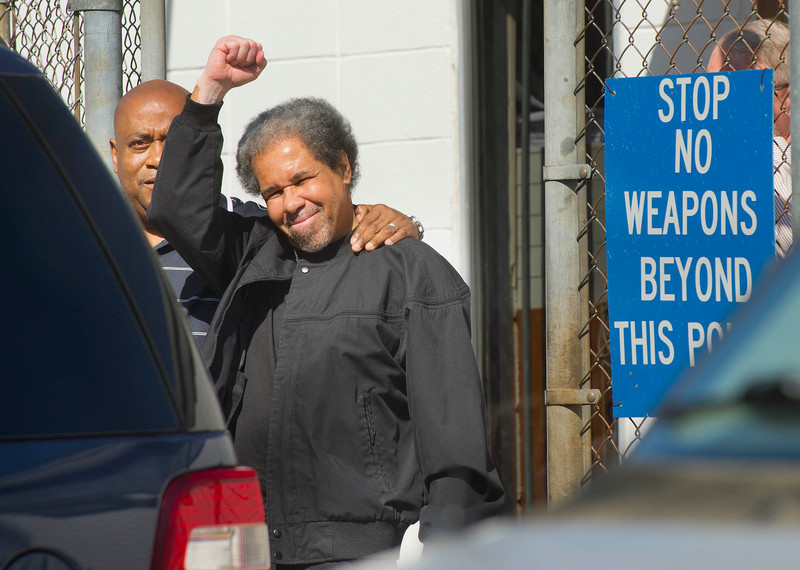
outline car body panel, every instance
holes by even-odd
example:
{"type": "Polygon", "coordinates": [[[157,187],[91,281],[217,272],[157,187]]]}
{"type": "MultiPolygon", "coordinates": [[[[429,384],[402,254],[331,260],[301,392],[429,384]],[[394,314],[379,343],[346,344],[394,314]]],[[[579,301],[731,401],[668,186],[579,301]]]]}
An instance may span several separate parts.
{"type": "Polygon", "coordinates": [[[163,491],[175,477],[188,472],[237,465],[235,453],[209,377],[181,311],[127,199],[60,98],[38,70],[10,50],[0,47],[0,123],[4,137],[4,152],[0,154],[0,239],[4,245],[4,274],[0,282],[0,324],[3,328],[0,352],[0,568],[142,569],[150,566],[163,491]]]}
{"type": "MultiPolygon", "coordinates": [[[[740,525],[711,525],[701,522],[654,521],[644,518],[638,521],[592,520],[552,520],[496,521],[479,525],[453,541],[425,545],[420,561],[400,566],[412,570],[536,570],[540,569],[581,570],[592,568],[665,570],[722,568],[732,570],[794,568],[800,551],[796,530],[782,527],[774,528],[754,524],[740,525]]],[[[396,552],[354,565],[352,570],[389,570],[398,568],[396,552]]]]}
{"type": "Polygon", "coordinates": [[[23,552],[43,547],[79,568],[122,568],[139,569],[149,567],[162,493],[167,483],[178,474],[220,465],[231,465],[236,462],[229,436],[223,433],[189,435],[181,434],[115,438],[91,438],[0,443],[0,455],[3,459],[0,469],[0,568],[23,552]]]}

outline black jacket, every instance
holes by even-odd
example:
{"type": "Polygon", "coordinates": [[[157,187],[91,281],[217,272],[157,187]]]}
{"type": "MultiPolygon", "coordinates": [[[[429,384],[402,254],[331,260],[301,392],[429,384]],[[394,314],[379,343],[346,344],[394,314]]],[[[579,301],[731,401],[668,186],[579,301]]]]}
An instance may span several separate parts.
{"type": "Polygon", "coordinates": [[[273,552],[280,552],[279,563],[300,563],[355,558],[398,544],[405,527],[420,518],[422,539],[438,529],[460,526],[497,513],[504,493],[487,449],[483,392],[469,335],[469,289],[453,268],[427,244],[411,239],[367,253],[353,254],[347,237],[316,254],[303,253],[299,263],[286,239],[266,219],[244,219],[217,207],[221,178],[221,133],[215,119],[219,108],[189,102],[170,128],[148,217],[205,280],[224,292],[203,349],[225,413],[234,421],[247,382],[238,369],[248,343],[238,323],[248,314],[248,288],[257,281],[292,280],[285,304],[270,410],[265,502],[273,552]]]}

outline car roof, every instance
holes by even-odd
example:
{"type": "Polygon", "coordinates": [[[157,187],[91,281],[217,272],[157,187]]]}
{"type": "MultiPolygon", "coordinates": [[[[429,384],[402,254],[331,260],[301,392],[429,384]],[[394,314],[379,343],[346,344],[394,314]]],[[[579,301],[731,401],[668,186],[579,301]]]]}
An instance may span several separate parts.
{"type": "Polygon", "coordinates": [[[0,237],[3,241],[6,278],[0,282],[4,302],[0,307],[0,320],[8,332],[0,346],[0,374],[12,380],[0,406],[0,436],[67,435],[66,423],[74,424],[77,433],[105,432],[98,410],[106,415],[105,422],[111,431],[192,429],[224,429],[224,423],[205,370],[174,298],[125,194],[53,87],[36,67],[11,50],[0,47],[0,122],[3,126],[5,146],[0,162],[5,191],[0,196],[0,237]],[[38,399],[50,424],[35,414],[11,414],[24,402],[38,399]],[[76,384],[90,373],[93,380],[80,392],[76,384]],[[118,406],[89,406],[92,400],[118,402],[118,406]]]}

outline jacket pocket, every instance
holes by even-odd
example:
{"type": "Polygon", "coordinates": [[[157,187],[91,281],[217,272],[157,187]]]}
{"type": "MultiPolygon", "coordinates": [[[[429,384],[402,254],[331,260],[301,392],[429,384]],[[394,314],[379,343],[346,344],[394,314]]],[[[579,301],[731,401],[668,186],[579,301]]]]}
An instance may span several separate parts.
{"type": "Polygon", "coordinates": [[[387,492],[391,490],[385,470],[381,455],[381,440],[371,400],[371,395],[365,392],[361,397],[362,419],[366,432],[371,470],[367,471],[371,473],[378,490],[381,492],[387,492]]]}

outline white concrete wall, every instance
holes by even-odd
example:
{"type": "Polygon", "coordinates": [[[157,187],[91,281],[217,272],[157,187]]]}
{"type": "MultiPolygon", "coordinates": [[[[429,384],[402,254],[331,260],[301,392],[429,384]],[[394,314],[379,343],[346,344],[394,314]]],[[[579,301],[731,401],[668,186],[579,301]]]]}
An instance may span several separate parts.
{"type": "Polygon", "coordinates": [[[224,192],[245,197],[235,175],[235,147],[246,123],[257,113],[290,97],[312,95],[326,98],[350,119],[361,147],[362,177],[352,196],[359,203],[386,203],[408,214],[416,214],[426,227],[425,240],[452,262],[467,280],[469,254],[463,242],[467,190],[461,176],[460,138],[463,129],[459,115],[459,65],[458,0],[297,0],[167,0],[167,78],[191,90],[216,39],[228,33],[254,38],[263,44],[269,65],[257,82],[228,93],[220,120],[226,140],[223,155],[225,165],[224,192]]]}

